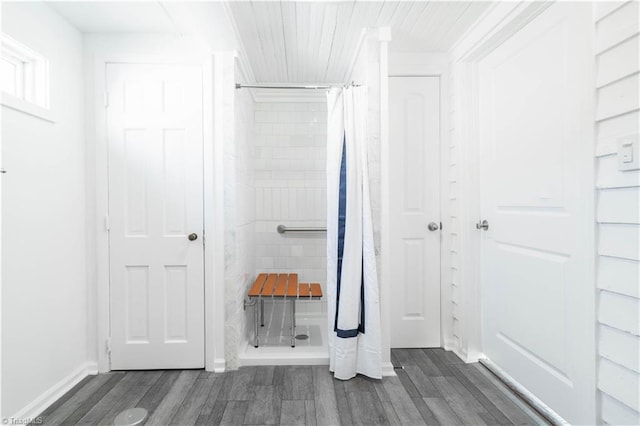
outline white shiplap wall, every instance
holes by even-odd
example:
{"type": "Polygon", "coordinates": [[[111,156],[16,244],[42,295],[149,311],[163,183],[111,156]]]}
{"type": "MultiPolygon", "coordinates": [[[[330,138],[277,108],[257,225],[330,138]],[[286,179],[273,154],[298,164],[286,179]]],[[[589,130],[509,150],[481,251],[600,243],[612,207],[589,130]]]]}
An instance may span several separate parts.
{"type": "MultiPolygon", "coordinates": [[[[458,180],[457,163],[459,160],[459,151],[456,122],[456,110],[458,110],[457,103],[459,99],[458,93],[459,89],[456,85],[455,72],[450,74],[450,99],[449,138],[450,142],[449,147],[449,164],[442,166],[449,167],[449,201],[443,197],[442,202],[449,202],[450,224],[448,231],[450,242],[450,283],[446,284],[451,286],[451,326],[452,333],[451,340],[451,349],[460,355],[464,355],[461,350],[459,325],[460,321],[459,312],[460,297],[459,282],[459,262],[458,258],[459,244],[458,233],[459,235],[459,220],[458,191],[459,187],[458,180]]],[[[454,63],[449,64],[450,69],[454,69],[454,63]]]]}
{"type": "Polygon", "coordinates": [[[598,233],[597,256],[598,323],[598,386],[600,406],[600,419],[603,424],[640,424],[639,392],[640,384],[640,216],[640,171],[620,172],[617,168],[617,137],[639,133],[639,112],[638,89],[640,80],[638,14],[638,1],[631,2],[594,3],[596,86],[596,149],[597,227],[598,233]]]}

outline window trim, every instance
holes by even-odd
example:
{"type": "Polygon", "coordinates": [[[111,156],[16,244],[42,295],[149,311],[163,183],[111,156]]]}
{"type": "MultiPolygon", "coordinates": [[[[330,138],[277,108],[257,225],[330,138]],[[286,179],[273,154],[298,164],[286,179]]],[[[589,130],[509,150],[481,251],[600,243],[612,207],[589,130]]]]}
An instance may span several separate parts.
{"type": "Polygon", "coordinates": [[[42,55],[14,39],[10,36],[3,32],[0,36],[2,57],[10,62],[16,63],[20,69],[20,88],[16,91],[18,95],[2,92],[0,101],[3,106],[52,123],[56,122],[49,104],[49,94],[50,90],[49,79],[49,61],[42,55]]]}

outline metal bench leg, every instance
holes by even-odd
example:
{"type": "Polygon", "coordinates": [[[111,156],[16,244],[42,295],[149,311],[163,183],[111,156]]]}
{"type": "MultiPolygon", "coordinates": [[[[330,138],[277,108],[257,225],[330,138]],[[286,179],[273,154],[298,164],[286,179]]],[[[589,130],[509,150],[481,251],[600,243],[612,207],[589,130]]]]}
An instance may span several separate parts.
{"type": "Polygon", "coordinates": [[[259,344],[258,337],[258,324],[259,320],[258,303],[254,304],[254,348],[258,348],[259,344]]]}
{"type": "Polygon", "coordinates": [[[291,347],[295,347],[295,299],[292,299],[291,302],[291,347]]]}
{"type": "Polygon", "coordinates": [[[261,299],[261,326],[264,327],[264,299],[261,299]]]}

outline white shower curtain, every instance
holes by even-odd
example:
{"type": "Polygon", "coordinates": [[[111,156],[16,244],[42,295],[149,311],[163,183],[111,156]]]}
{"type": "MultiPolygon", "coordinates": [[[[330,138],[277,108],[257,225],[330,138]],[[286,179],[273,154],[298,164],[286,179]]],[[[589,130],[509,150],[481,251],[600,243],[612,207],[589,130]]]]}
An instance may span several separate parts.
{"type": "Polygon", "coordinates": [[[346,89],[331,89],[328,94],[327,193],[327,287],[330,369],[338,379],[347,380],[359,373],[374,378],[382,378],[381,353],[379,291],[377,277],[370,202],[367,159],[366,116],[367,112],[366,91],[365,87],[353,87],[346,89]]]}

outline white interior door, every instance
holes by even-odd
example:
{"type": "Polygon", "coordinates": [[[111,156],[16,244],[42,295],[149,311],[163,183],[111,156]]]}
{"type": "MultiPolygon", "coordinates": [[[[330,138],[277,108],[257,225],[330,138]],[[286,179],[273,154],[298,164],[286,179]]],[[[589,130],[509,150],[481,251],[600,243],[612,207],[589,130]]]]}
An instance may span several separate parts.
{"type": "Polygon", "coordinates": [[[107,124],[109,156],[110,287],[111,349],[111,369],[125,369],[203,368],[204,361],[203,191],[202,77],[200,68],[193,66],[146,64],[108,64],[106,74],[108,95],[107,124]]]}
{"type": "Polygon", "coordinates": [[[481,218],[488,221],[488,230],[482,231],[482,276],[483,350],[487,357],[572,424],[592,424],[594,420],[594,338],[592,206],[593,179],[589,169],[593,161],[592,128],[593,117],[588,108],[594,85],[587,77],[594,64],[588,41],[592,25],[589,4],[559,2],[553,5],[496,49],[479,64],[480,103],[481,191],[481,218]]]}
{"type": "Polygon", "coordinates": [[[389,77],[390,143],[389,153],[391,245],[392,307],[391,347],[400,348],[440,347],[440,158],[440,86],[439,77],[389,77]]]}

